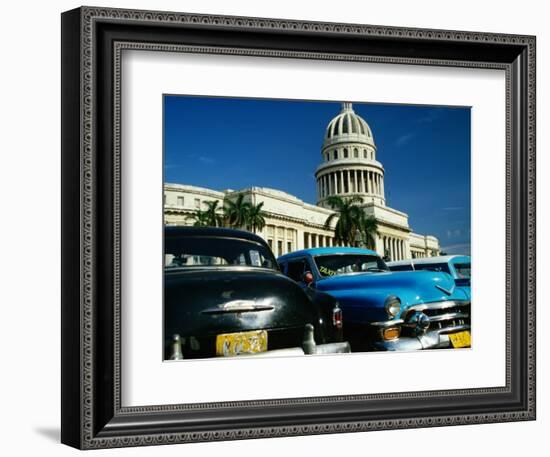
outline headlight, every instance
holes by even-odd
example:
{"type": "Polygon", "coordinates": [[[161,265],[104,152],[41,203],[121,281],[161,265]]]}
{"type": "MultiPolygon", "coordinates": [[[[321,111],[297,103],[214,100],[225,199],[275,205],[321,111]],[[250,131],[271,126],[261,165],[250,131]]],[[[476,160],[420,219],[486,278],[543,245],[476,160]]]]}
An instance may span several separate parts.
{"type": "Polygon", "coordinates": [[[385,309],[388,314],[390,318],[396,317],[400,313],[401,309],[401,303],[398,297],[394,296],[395,295],[391,295],[386,298],[386,299],[384,303],[385,309]]]}

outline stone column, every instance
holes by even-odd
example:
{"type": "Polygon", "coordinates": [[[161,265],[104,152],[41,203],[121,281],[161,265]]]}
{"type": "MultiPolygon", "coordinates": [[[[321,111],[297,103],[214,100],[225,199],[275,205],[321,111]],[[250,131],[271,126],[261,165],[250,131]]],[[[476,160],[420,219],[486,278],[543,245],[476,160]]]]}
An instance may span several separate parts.
{"type": "Polygon", "coordinates": [[[401,256],[399,252],[399,239],[396,238],[395,241],[395,251],[396,260],[401,260],[401,256]]]}
{"type": "Polygon", "coordinates": [[[410,243],[409,239],[405,239],[404,242],[404,251],[405,259],[409,259],[412,258],[411,250],[410,247],[410,243]]]}
{"type": "Polygon", "coordinates": [[[339,194],[339,189],[338,174],[339,173],[335,172],[332,174],[334,175],[335,185],[335,192],[334,192],[336,195],[339,194]]]}
{"type": "Polygon", "coordinates": [[[384,254],[384,247],[383,238],[379,236],[375,235],[374,237],[375,239],[375,250],[382,258],[384,254]]]}
{"type": "Polygon", "coordinates": [[[402,252],[402,241],[400,240],[398,240],[398,248],[399,256],[399,260],[402,260],[403,259],[402,252]]]}
{"type": "Polygon", "coordinates": [[[296,237],[295,242],[295,250],[299,250],[304,249],[304,233],[302,230],[298,229],[297,229],[295,233],[296,237]]]}
{"type": "Polygon", "coordinates": [[[374,193],[374,189],[372,177],[372,171],[369,171],[369,193],[373,194],[374,193]]]}
{"type": "Polygon", "coordinates": [[[395,260],[402,260],[399,257],[399,241],[396,237],[395,242],[395,260]]]}
{"type": "Polygon", "coordinates": [[[346,175],[346,171],[344,170],[341,171],[342,177],[342,194],[345,194],[346,192],[346,183],[347,183],[346,179],[347,179],[346,175]]]}
{"type": "Polygon", "coordinates": [[[317,200],[321,200],[321,195],[319,191],[319,178],[317,178],[317,200]]]}

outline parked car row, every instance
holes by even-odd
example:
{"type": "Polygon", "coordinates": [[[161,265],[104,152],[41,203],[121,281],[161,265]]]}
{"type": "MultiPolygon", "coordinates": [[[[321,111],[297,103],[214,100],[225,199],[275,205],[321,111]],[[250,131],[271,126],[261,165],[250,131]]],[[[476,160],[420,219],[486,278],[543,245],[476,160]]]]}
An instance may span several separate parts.
{"type": "Polygon", "coordinates": [[[456,347],[466,347],[470,345],[470,293],[465,287],[459,287],[451,275],[441,271],[426,270],[420,271],[392,272],[377,253],[366,249],[337,247],[327,247],[302,250],[279,257],[278,262],[283,272],[304,287],[328,293],[337,299],[342,310],[344,322],[344,338],[349,341],[353,350],[411,350],[456,347]]]}
{"type": "Polygon", "coordinates": [[[165,227],[164,319],[164,359],[169,360],[223,356],[247,356],[321,354],[376,350],[411,350],[470,346],[470,323],[469,258],[432,258],[447,266],[428,268],[394,264],[390,267],[410,271],[392,271],[377,253],[368,249],[334,247],[306,249],[275,258],[269,247],[262,238],[249,232],[230,229],[195,227],[165,227]]]}

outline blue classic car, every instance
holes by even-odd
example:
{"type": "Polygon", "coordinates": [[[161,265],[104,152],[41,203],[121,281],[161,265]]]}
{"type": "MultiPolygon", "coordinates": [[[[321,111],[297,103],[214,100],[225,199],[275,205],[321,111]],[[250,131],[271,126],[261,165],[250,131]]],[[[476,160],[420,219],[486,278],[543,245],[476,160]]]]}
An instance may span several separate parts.
{"type": "Polygon", "coordinates": [[[374,251],[359,248],[327,247],[302,250],[287,254],[278,258],[279,267],[286,275],[305,287],[329,293],[337,299],[346,319],[344,327],[344,336],[350,343],[353,351],[364,350],[412,350],[438,348],[470,347],[470,299],[463,289],[456,286],[454,279],[448,273],[428,271],[391,272],[380,256],[374,251]]]}
{"type": "Polygon", "coordinates": [[[421,258],[397,261],[389,262],[387,264],[391,271],[412,271],[427,270],[449,273],[454,279],[456,286],[462,288],[469,298],[471,295],[471,257],[463,255],[448,255],[441,256],[421,258]]]}

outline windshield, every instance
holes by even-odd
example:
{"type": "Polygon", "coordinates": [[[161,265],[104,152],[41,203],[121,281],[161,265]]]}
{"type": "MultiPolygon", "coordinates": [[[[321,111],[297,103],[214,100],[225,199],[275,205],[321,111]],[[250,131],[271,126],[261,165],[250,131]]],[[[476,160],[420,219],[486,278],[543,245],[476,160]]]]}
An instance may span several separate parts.
{"type": "Polygon", "coordinates": [[[438,272],[444,272],[450,274],[451,274],[449,267],[447,263],[418,263],[414,265],[415,270],[426,270],[438,272]]]}
{"type": "Polygon", "coordinates": [[[393,271],[411,271],[413,270],[413,266],[410,264],[405,264],[403,265],[395,265],[389,266],[390,270],[393,271]]]}
{"type": "Polygon", "coordinates": [[[242,266],[276,269],[276,261],[268,248],[259,243],[252,241],[235,238],[221,237],[183,236],[179,237],[165,237],[165,252],[164,261],[165,269],[196,267],[242,266]]]}
{"type": "Polygon", "coordinates": [[[471,276],[471,264],[469,263],[453,263],[458,278],[470,278],[471,276]]]}
{"type": "Polygon", "coordinates": [[[380,257],[373,255],[363,255],[348,254],[344,255],[327,255],[314,257],[315,262],[320,273],[324,277],[354,273],[365,272],[374,272],[389,271],[387,266],[380,257]]]}

